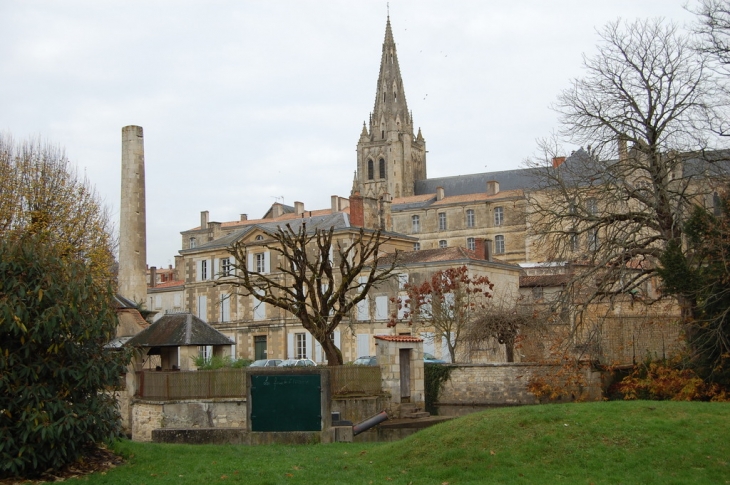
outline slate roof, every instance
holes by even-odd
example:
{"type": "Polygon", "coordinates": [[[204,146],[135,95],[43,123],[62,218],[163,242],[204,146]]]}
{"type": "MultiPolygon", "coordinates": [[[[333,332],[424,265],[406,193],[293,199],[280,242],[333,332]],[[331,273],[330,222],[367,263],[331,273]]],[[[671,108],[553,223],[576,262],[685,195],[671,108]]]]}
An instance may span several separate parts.
{"type": "Polygon", "coordinates": [[[443,187],[446,195],[453,196],[469,194],[486,193],[487,181],[498,181],[501,191],[521,189],[528,189],[537,187],[537,180],[534,172],[530,169],[517,169],[512,170],[461,175],[448,177],[432,178],[415,182],[415,195],[435,194],[438,187],[443,187]]]}
{"type": "Polygon", "coordinates": [[[208,345],[229,345],[233,343],[230,339],[199,318],[189,313],[181,313],[177,314],[167,314],[129,340],[124,345],[134,347],[158,347],[208,345]]]}
{"type": "Polygon", "coordinates": [[[302,223],[307,223],[308,232],[312,232],[319,228],[330,228],[341,229],[350,227],[349,214],[342,212],[336,212],[333,214],[328,209],[327,214],[304,217],[301,214],[296,217],[284,220],[279,219],[271,221],[262,220],[214,240],[199,245],[195,248],[180,251],[180,253],[193,252],[218,248],[226,248],[246,235],[258,229],[268,232],[276,232],[279,227],[283,227],[289,224],[294,231],[298,231],[302,223]]]}

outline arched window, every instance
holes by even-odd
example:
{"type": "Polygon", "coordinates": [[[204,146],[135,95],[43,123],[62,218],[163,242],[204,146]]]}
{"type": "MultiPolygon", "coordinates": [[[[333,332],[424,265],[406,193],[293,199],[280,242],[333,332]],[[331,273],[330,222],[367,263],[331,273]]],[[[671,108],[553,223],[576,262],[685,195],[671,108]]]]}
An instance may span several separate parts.
{"type": "Polygon", "coordinates": [[[439,248],[447,248],[447,241],[445,240],[440,240],[438,244],[439,246],[439,248]]]}
{"type": "Polygon", "coordinates": [[[495,237],[495,254],[501,254],[505,253],[505,240],[503,235],[498,235],[496,236],[495,237]]]}
{"type": "Polygon", "coordinates": [[[367,165],[367,172],[368,180],[373,180],[374,178],[374,165],[373,160],[368,160],[367,165]]]}
{"type": "Polygon", "coordinates": [[[379,176],[382,180],[383,179],[386,177],[386,173],[385,162],[383,158],[382,157],[379,161],[379,176]]]}

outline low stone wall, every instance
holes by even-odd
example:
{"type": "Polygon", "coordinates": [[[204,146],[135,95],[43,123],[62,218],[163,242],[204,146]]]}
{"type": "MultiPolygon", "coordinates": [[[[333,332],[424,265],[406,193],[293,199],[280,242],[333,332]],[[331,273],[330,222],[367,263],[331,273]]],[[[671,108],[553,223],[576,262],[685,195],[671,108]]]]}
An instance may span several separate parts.
{"type": "Polygon", "coordinates": [[[224,399],[220,398],[213,400],[157,401],[137,400],[132,403],[132,440],[137,441],[152,441],[152,430],[157,429],[208,428],[246,428],[246,415],[247,411],[246,400],[241,398],[232,398],[224,399]]]}
{"type": "MultiPolygon", "coordinates": [[[[440,415],[460,415],[486,408],[530,404],[536,404],[540,402],[535,395],[529,392],[527,388],[532,377],[555,372],[559,367],[533,363],[501,363],[499,364],[451,364],[452,369],[449,379],[443,384],[436,404],[440,415]]],[[[600,400],[602,396],[600,373],[586,370],[586,380],[585,397],[589,400],[600,400]]],[[[565,399],[571,400],[570,396],[565,399]]]]}
{"type": "Polygon", "coordinates": [[[333,397],[331,408],[332,412],[340,412],[342,420],[348,420],[356,424],[384,410],[389,406],[390,400],[385,396],[367,396],[363,397],[333,397]]]}

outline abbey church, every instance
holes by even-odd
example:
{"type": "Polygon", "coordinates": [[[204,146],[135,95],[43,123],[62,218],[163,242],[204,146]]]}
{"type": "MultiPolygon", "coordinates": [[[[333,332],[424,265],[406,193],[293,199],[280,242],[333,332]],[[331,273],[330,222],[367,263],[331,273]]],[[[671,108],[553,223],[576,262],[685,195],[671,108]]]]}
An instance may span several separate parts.
{"type": "MultiPolygon", "coordinates": [[[[386,26],[373,110],[363,124],[357,143],[357,157],[353,164],[355,175],[348,197],[332,195],[330,208],[307,208],[302,201],[290,206],[276,203],[258,220],[244,214],[236,221],[215,221],[215,215],[202,210],[199,226],[182,231],[181,249],[176,259],[177,279],[157,284],[153,275],[146,304],[152,311],[190,311],[236,342],[231,352],[237,358],[310,358],[323,363],[322,349],[292,316],[276,308],[269,308],[252,296],[241,297],[215,282],[217,275],[227,275],[232,264],[227,248],[234,242],[243,241],[251,244],[250,264],[262,272],[274,271],[278,263],[263,245],[256,252],[256,246],[266,233],[285,223],[333,227],[341,238],[353,237],[360,228],[383,230],[390,237],[389,249],[407,252],[408,256],[402,270],[406,282],[421,280],[439,269],[466,265],[471,273],[488,276],[495,285],[495,298],[511,302],[543,299],[543,286],[549,291],[542,272],[544,258],[528,234],[529,211],[526,194],[534,185],[533,175],[526,169],[463,175],[428,179],[426,140],[409,110],[389,17],[386,26]]],[[[356,314],[334,334],[346,362],[374,352],[372,336],[386,333],[409,334],[420,331],[404,324],[389,329],[388,320],[396,311],[393,300],[403,288],[396,282],[393,288],[376,291],[358,309],[356,314]]],[[[444,337],[423,331],[426,351],[442,358],[447,358],[444,337]]],[[[480,353],[483,361],[504,361],[505,349],[496,344],[480,353]]],[[[560,279],[551,275],[550,285],[560,287],[560,279]]],[[[613,345],[619,350],[624,344],[619,335],[613,345]]],[[[517,354],[516,360],[540,357],[517,354]]]]}

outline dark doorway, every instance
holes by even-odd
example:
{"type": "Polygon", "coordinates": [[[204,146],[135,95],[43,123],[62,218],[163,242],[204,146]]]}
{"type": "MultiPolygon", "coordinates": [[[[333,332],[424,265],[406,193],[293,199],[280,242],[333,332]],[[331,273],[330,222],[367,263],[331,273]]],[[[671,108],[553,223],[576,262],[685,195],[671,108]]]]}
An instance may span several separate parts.
{"type": "Polygon", "coordinates": [[[267,358],[267,336],[254,336],[255,356],[255,360],[261,360],[267,358]]]}
{"type": "Polygon", "coordinates": [[[400,401],[403,403],[410,403],[410,393],[411,395],[410,385],[411,369],[410,371],[411,349],[399,349],[400,371],[400,383],[401,397],[400,401]]]}

